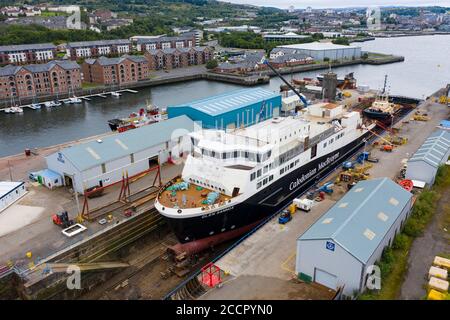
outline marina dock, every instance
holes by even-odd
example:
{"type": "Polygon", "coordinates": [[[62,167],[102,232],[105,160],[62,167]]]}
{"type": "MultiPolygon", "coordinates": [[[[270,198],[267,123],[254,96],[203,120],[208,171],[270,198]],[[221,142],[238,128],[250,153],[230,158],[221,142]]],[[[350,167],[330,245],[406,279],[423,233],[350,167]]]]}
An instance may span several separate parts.
{"type": "MultiPolygon", "coordinates": [[[[92,99],[97,97],[105,99],[113,97],[113,93],[117,93],[122,96],[122,93],[128,93],[135,94],[139,91],[127,88],[125,89],[116,90],[108,92],[103,91],[99,93],[87,94],[88,95],[78,96],[76,97],[78,98],[85,101],[91,101],[92,99]]],[[[71,102],[69,98],[64,98],[66,99],[58,99],[46,101],[43,101],[38,103],[41,107],[42,108],[46,108],[44,104],[48,102],[57,101],[66,104],[70,104],[71,102]]],[[[32,104],[27,104],[23,105],[17,106],[23,109],[29,109],[34,110],[32,104]]],[[[3,107],[5,108],[0,108],[0,111],[6,112],[6,109],[9,109],[9,107],[3,107]]]]}

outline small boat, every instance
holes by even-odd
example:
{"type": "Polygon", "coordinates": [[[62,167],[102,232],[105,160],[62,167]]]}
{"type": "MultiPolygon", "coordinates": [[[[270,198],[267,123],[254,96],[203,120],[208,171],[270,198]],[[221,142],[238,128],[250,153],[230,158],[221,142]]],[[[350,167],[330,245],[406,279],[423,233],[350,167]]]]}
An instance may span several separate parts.
{"type": "Polygon", "coordinates": [[[41,105],[37,103],[34,103],[30,105],[30,108],[34,110],[36,110],[41,109],[41,105]]]}
{"type": "Polygon", "coordinates": [[[10,108],[12,111],[12,113],[23,113],[23,109],[21,107],[15,106],[10,108]]]}
{"type": "Polygon", "coordinates": [[[69,103],[72,104],[77,104],[82,103],[82,100],[79,98],[74,96],[74,97],[69,98],[69,103]]]}
{"type": "Polygon", "coordinates": [[[52,105],[53,107],[57,107],[62,106],[62,103],[60,101],[56,100],[54,100],[53,102],[52,100],[52,105]]]}
{"type": "Polygon", "coordinates": [[[44,106],[48,108],[53,107],[53,101],[48,101],[44,103],[44,106]]]}
{"type": "Polygon", "coordinates": [[[10,108],[5,108],[4,111],[6,113],[14,113],[14,111],[10,108]]]}
{"type": "Polygon", "coordinates": [[[121,95],[119,92],[113,91],[111,92],[111,96],[116,97],[120,97],[121,95]]]}
{"type": "Polygon", "coordinates": [[[109,120],[108,124],[111,130],[114,131],[122,132],[141,127],[150,124],[162,121],[163,119],[158,107],[151,105],[147,106],[147,111],[143,108],[139,109],[139,113],[134,112],[130,114],[127,118],[120,118],[122,119],[117,118],[109,120]]]}

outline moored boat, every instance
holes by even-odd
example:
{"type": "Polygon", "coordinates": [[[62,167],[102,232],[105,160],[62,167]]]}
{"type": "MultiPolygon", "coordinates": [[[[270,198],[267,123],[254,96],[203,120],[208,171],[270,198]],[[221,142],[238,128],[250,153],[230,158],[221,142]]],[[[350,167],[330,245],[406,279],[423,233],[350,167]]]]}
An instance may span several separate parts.
{"type": "Polygon", "coordinates": [[[122,132],[137,128],[146,125],[158,122],[162,120],[162,117],[160,113],[158,108],[154,106],[147,106],[147,111],[143,108],[140,109],[138,113],[134,112],[130,114],[127,118],[115,118],[108,121],[108,124],[111,130],[114,131],[122,132]]]}

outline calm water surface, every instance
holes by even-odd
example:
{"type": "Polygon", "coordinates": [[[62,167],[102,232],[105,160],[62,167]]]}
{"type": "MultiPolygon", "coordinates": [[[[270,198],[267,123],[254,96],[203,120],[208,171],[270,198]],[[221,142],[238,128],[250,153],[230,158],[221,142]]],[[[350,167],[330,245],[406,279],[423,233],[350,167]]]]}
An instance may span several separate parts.
{"type": "MultiPolygon", "coordinates": [[[[44,147],[98,134],[108,131],[107,120],[116,117],[123,117],[151,102],[156,105],[164,107],[168,105],[182,103],[240,88],[236,85],[205,81],[202,80],[162,86],[151,88],[140,89],[138,94],[125,93],[119,98],[94,98],[90,101],[77,105],[66,105],[62,107],[51,109],[32,110],[26,109],[23,115],[0,113],[0,156],[10,155],[20,153],[26,148],[44,147]]],[[[450,36],[429,36],[379,39],[360,44],[364,50],[383,53],[388,53],[405,56],[405,62],[379,66],[362,65],[338,68],[335,70],[340,76],[353,71],[359,83],[368,85],[373,89],[379,89],[383,86],[384,74],[388,74],[388,84],[391,93],[423,98],[450,82],[450,36]]],[[[282,80],[273,77],[269,83],[260,87],[278,92],[282,80]]],[[[292,75],[294,77],[314,77],[319,73],[315,71],[292,75]]]]}

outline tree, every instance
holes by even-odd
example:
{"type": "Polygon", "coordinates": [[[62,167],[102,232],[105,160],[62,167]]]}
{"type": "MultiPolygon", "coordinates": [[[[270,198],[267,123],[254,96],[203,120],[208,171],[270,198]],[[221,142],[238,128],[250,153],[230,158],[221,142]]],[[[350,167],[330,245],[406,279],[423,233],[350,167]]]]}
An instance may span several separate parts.
{"type": "Polygon", "coordinates": [[[213,69],[217,67],[218,65],[218,61],[215,59],[211,59],[213,60],[209,60],[206,64],[206,68],[209,69],[213,69]]]}
{"type": "Polygon", "coordinates": [[[341,37],[337,38],[333,40],[332,41],[333,44],[344,45],[349,45],[349,41],[348,38],[344,37],[341,37]]]}

